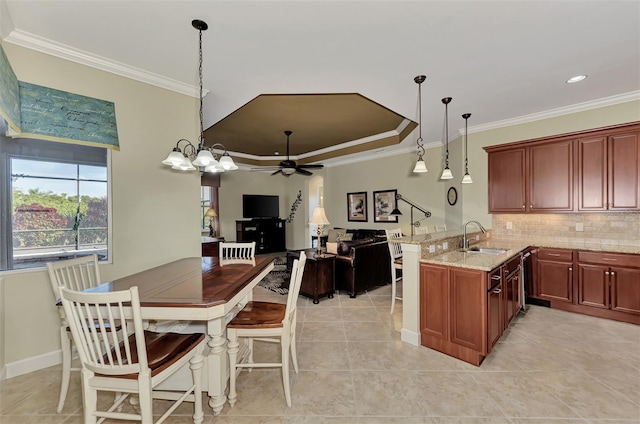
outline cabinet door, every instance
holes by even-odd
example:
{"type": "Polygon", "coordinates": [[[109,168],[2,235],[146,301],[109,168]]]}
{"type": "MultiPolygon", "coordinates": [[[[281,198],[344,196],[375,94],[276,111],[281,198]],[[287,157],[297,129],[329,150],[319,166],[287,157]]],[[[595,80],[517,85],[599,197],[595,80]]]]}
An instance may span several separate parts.
{"type": "Polygon", "coordinates": [[[451,342],[481,352],[485,352],[487,339],[484,324],[486,315],[486,273],[482,271],[456,268],[449,268],[449,329],[451,342]]]}
{"type": "Polygon", "coordinates": [[[422,264],[420,266],[420,326],[422,334],[433,336],[447,340],[448,338],[448,268],[439,266],[422,264]]]}
{"type": "Polygon", "coordinates": [[[525,180],[526,171],[525,148],[517,148],[512,150],[493,152],[489,153],[488,157],[489,205],[489,212],[525,212],[526,199],[525,194],[525,189],[526,185],[525,180]]]}
{"type": "Polygon", "coordinates": [[[572,282],[572,265],[571,263],[542,260],[538,257],[537,266],[537,272],[539,293],[539,297],[542,299],[573,303],[572,282]]]}
{"type": "Polygon", "coordinates": [[[635,132],[628,134],[623,134],[609,137],[609,184],[608,209],[613,210],[621,210],[640,209],[640,156],[639,137],[640,133],[635,132]]]}
{"type": "Polygon", "coordinates": [[[574,158],[574,144],[572,140],[568,141],[550,143],[530,146],[529,151],[530,174],[529,183],[529,212],[562,211],[573,211],[574,158]]]}
{"type": "Polygon", "coordinates": [[[608,267],[599,265],[578,264],[578,304],[605,309],[609,308],[610,301],[609,294],[609,274],[608,267]]]}
{"type": "Polygon", "coordinates": [[[611,267],[611,309],[614,310],[640,315],[640,269],[617,267],[611,267]]]}
{"type": "Polygon", "coordinates": [[[607,192],[608,188],[607,171],[607,136],[596,137],[577,140],[578,150],[578,211],[598,211],[607,209],[607,192]]]}

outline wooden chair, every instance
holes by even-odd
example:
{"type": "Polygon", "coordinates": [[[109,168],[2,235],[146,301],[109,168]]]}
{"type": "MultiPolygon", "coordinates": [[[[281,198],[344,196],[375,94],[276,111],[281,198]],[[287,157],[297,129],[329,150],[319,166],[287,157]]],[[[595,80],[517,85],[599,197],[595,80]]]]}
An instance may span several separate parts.
{"type": "MultiPolygon", "coordinates": [[[[76,291],[80,291],[100,284],[101,282],[99,271],[97,254],[95,254],[67,260],[54,262],[46,264],[53,293],[56,302],[60,297],[59,287],[66,287],[76,291]]],[[[72,356],[72,337],[64,311],[60,304],[58,310],[61,322],[60,329],[60,333],[62,357],[62,377],[57,413],[62,412],[68,391],[71,371],[79,371],[80,368],[71,368],[72,356]]]]}
{"type": "Polygon", "coordinates": [[[219,249],[219,255],[220,265],[239,264],[251,264],[255,265],[255,242],[220,242],[219,249]]]}
{"type": "Polygon", "coordinates": [[[287,304],[250,301],[227,326],[228,349],[230,373],[229,392],[228,399],[231,406],[235,404],[237,398],[236,387],[236,377],[243,368],[257,368],[280,367],[282,371],[283,385],[287,406],[291,407],[291,400],[289,376],[289,370],[290,352],[296,374],[298,370],[295,333],[296,329],[297,301],[300,290],[306,259],[305,253],[301,251],[299,259],[294,260],[291,276],[287,304]],[[281,363],[254,363],[253,358],[253,340],[281,343],[281,363]],[[239,338],[247,339],[245,343],[240,350],[239,338]]]}
{"type": "Polygon", "coordinates": [[[136,286],[124,291],[101,293],[78,292],[65,288],[60,288],[62,303],[82,365],[81,371],[84,414],[84,423],[94,424],[108,418],[123,420],[137,420],[145,424],[153,422],[153,398],[176,401],[157,422],[163,422],[184,400],[194,402],[193,423],[202,423],[203,419],[201,378],[204,361],[202,354],[205,344],[205,335],[199,334],[156,333],[145,331],[142,322],[138,289],[136,286]],[[184,393],[155,390],[157,386],[188,363],[192,373],[193,385],[184,393]],[[105,411],[97,411],[97,391],[116,392],[115,402],[105,411]],[[118,412],[121,405],[132,392],[138,395],[140,414],[118,412]],[[109,331],[116,326],[121,326],[121,331],[109,331]],[[132,318],[125,318],[129,307],[132,318]]]}
{"type": "Polygon", "coordinates": [[[393,240],[403,237],[400,227],[399,229],[385,230],[387,238],[390,255],[391,271],[392,294],[391,295],[391,308],[390,313],[393,314],[396,300],[402,300],[402,296],[397,296],[397,281],[402,280],[402,274],[398,275],[398,270],[402,271],[402,254],[401,243],[393,240]]]}

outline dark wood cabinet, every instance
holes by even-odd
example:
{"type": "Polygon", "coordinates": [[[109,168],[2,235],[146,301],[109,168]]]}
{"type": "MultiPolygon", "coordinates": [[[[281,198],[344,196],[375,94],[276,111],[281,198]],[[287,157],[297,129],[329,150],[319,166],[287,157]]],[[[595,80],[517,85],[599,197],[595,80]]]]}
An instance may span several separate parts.
{"type": "Polygon", "coordinates": [[[422,264],[420,267],[420,302],[421,308],[420,312],[421,332],[423,343],[426,337],[446,340],[449,336],[447,325],[448,319],[448,268],[443,266],[429,265],[422,264]]]}
{"type": "Polygon", "coordinates": [[[640,147],[639,143],[640,131],[633,132],[610,136],[608,140],[608,162],[609,168],[608,193],[609,191],[607,209],[612,210],[636,210],[640,209],[640,147]]]}
{"type": "Polygon", "coordinates": [[[525,147],[489,153],[488,159],[489,185],[489,211],[499,213],[524,212],[526,208],[526,162],[525,147]]]}
{"type": "MultiPolygon", "coordinates": [[[[320,298],[326,296],[330,298],[334,298],[335,288],[335,256],[330,254],[325,254],[317,255],[316,249],[305,249],[306,258],[305,268],[301,285],[300,294],[313,299],[313,304],[318,304],[320,298]]],[[[299,258],[299,251],[287,251],[287,262],[292,264],[294,258],[299,258]]]]}
{"type": "Polygon", "coordinates": [[[585,311],[593,315],[636,323],[640,322],[640,255],[583,251],[578,251],[578,305],[588,307],[585,311]]]}
{"type": "Polygon", "coordinates": [[[540,248],[537,253],[536,270],[537,286],[538,290],[537,297],[548,300],[573,303],[573,252],[569,250],[557,249],[540,248]]]}
{"type": "Polygon", "coordinates": [[[503,304],[504,316],[503,327],[505,330],[521,308],[521,284],[520,277],[521,279],[520,258],[516,257],[504,264],[502,271],[504,277],[502,282],[503,290],[503,304]]]}
{"type": "Polygon", "coordinates": [[[478,352],[486,353],[486,309],[485,302],[486,290],[484,282],[486,278],[486,272],[460,268],[449,268],[449,292],[448,313],[450,341],[455,344],[478,352]]]}
{"type": "Polygon", "coordinates": [[[285,220],[277,219],[255,219],[248,221],[236,221],[236,241],[252,242],[256,241],[256,254],[283,252],[286,250],[285,224],[285,220]]]}
{"type": "Polygon", "coordinates": [[[632,131],[627,133],[582,138],[577,140],[578,150],[578,168],[580,177],[578,187],[578,211],[631,210],[640,209],[640,158],[639,131],[632,131]]]}
{"type": "Polygon", "coordinates": [[[528,182],[528,212],[536,213],[545,212],[561,212],[573,210],[573,183],[574,171],[573,167],[574,159],[574,145],[572,140],[532,145],[529,149],[529,168],[530,172],[528,182]]]}
{"type": "Polygon", "coordinates": [[[490,213],[507,213],[522,212],[526,213],[610,211],[640,211],[640,122],[623,125],[512,143],[484,148],[488,154],[488,205],[490,213]]]}

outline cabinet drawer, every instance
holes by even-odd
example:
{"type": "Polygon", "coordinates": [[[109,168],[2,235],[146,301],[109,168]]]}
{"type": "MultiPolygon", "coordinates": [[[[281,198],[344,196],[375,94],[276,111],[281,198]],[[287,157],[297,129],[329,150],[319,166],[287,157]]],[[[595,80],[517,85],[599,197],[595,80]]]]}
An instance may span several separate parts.
{"type": "Polygon", "coordinates": [[[606,265],[613,266],[640,267],[640,255],[628,254],[594,252],[578,251],[578,261],[583,262],[606,265]]]}
{"type": "Polygon", "coordinates": [[[538,259],[546,260],[567,261],[571,262],[573,259],[573,251],[571,250],[541,248],[538,252],[538,259]]]}
{"type": "Polygon", "coordinates": [[[504,271],[504,275],[506,276],[511,274],[512,273],[517,270],[520,265],[521,259],[519,255],[509,260],[505,263],[504,271]]]}

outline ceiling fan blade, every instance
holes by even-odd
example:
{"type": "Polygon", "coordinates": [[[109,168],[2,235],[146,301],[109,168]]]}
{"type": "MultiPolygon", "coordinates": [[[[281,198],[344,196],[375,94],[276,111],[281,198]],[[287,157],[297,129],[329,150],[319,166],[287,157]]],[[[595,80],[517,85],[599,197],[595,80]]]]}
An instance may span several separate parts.
{"type": "Polygon", "coordinates": [[[303,165],[298,165],[298,168],[309,168],[309,169],[313,168],[317,169],[318,168],[322,168],[325,166],[321,164],[301,164],[303,165]]]}
{"type": "Polygon", "coordinates": [[[310,172],[305,170],[306,169],[300,169],[302,168],[298,167],[296,168],[296,172],[301,174],[309,176],[310,175],[314,175],[310,172]]]}
{"type": "Polygon", "coordinates": [[[278,171],[272,173],[271,175],[276,175],[283,172],[282,171],[280,168],[279,170],[276,170],[278,171]]]}

